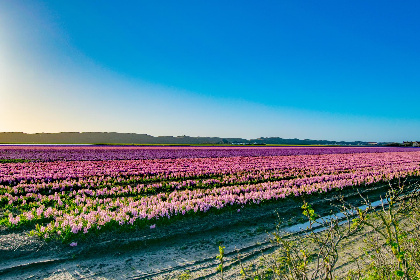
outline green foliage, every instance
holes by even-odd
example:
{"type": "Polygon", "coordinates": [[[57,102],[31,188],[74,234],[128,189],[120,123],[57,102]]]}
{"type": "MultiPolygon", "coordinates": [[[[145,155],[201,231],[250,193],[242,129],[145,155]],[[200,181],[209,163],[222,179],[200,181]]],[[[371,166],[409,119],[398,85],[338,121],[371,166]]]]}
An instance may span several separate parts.
{"type": "Polygon", "coordinates": [[[315,213],[315,212],[312,208],[308,203],[304,202],[304,204],[301,208],[303,209],[303,215],[307,217],[311,221],[315,221],[318,217],[319,219],[319,215],[315,213]]]}
{"type": "Polygon", "coordinates": [[[187,280],[192,278],[191,274],[189,270],[187,270],[183,272],[179,275],[178,275],[177,279],[180,280],[187,280]]]}
{"type": "Polygon", "coordinates": [[[220,271],[221,279],[223,280],[224,261],[224,251],[225,247],[223,246],[219,246],[219,254],[220,255],[216,256],[217,261],[218,259],[220,263],[217,268],[217,271],[220,271]]]}
{"type": "Polygon", "coordinates": [[[0,163],[18,163],[29,162],[29,160],[21,159],[0,159],[0,163]]]}

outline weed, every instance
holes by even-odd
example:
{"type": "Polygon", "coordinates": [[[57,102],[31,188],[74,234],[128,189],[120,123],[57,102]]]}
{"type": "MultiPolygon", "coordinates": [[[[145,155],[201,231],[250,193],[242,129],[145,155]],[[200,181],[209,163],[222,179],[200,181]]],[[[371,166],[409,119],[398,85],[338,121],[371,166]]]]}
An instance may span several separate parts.
{"type": "MultiPolygon", "coordinates": [[[[336,265],[340,256],[341,242],[355,235],[363,229],[374,233],[366,236],[360,259],[353,257],[351,261],[358,269],[349,270],[344,277],[348,280],[360,279],[367,280],[392,279],[401,279],[408,280],[420,279],[420,226],[419,183],[406,185],[399,181],[395,184],[389,183],[389,189],[378,206],[374,206],[369,200],[361,195],[364,207],[357,207],[346,203],[341,196],[340,215],[333,215],[323,218],[319,217],[311,206],[304,201],[302,207],[303,213],[309,225],[300,237],[285,234],[280,231],[280,224],[272,235],[271,242],[279,248],[275,253],[268,255],[263,254],[259,260],[245,266],[239,254],[238,259],[240,267],[240,273],[243,279],[292,279],[304,280],[321,279],[328,280],[337,279],[336,273],[336,265]]],[[[223,248],[219,247],[219,256],[220,264],[218,268],[223,280],[223,248]]]]}
{"type": "Polygon", "coordinates": [[[225,279],[223,278],[224,264],[224,251],[225,247],[223,246],[219,246],[219,254],[220,255],[216,256],[217,261],[218,259],[220,263],[217,269],[219,272],[220,270],[221,280],[225,279]]]}
{"type": "Polygon", "coordinates": [[[187,280],[192,278],[191,274],[189,270],[187,270],[183,272],[179,275],[178,275],[177,279],[180,280],[187,280]]]}

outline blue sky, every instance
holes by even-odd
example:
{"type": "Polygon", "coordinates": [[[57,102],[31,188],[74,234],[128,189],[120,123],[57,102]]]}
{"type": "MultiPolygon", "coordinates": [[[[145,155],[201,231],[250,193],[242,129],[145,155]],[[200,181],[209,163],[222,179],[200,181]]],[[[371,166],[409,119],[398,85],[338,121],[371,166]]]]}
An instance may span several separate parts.
{"type": "Polygon", "coordinates": [[[420,91],[420,19],[417,13],[420,9],[419,1],[131,1],[5,1],[0,1],[0,131],[47,132],[74,131],[108,131],[146,133],[153,135],[176,135],[236,137],[249,138],[275,136],[285,138],[382,141],[420,140],[420,114],[418,98],[420,91]]]}

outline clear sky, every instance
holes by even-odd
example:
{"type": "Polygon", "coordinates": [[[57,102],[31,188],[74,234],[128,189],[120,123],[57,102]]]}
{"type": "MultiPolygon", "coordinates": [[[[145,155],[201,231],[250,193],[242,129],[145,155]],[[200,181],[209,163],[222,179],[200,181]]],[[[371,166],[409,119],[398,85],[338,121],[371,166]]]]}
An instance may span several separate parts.
{"type": "Polygon", "coordinates": [[[62,1],[0,0],[0,131],[46,132],[83,131],[132,132],[154,135],[175,135],[237,137],[252,138],[264,136],[337,140],[391,141],[420,140],[420,1],[318,1],[90,1],[82,0],[62,1]]]}

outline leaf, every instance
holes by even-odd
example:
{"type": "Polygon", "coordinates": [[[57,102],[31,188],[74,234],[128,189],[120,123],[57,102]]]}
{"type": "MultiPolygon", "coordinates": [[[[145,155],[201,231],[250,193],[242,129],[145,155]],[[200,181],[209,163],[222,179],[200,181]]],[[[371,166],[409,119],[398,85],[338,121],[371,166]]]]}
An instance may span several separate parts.
{"type": "Polygon", "coordinates": [[[404,276],[404,272],[400,270],[397,270],[393,272],[397,275],[397,276],[402,277],[404,276]]]}

